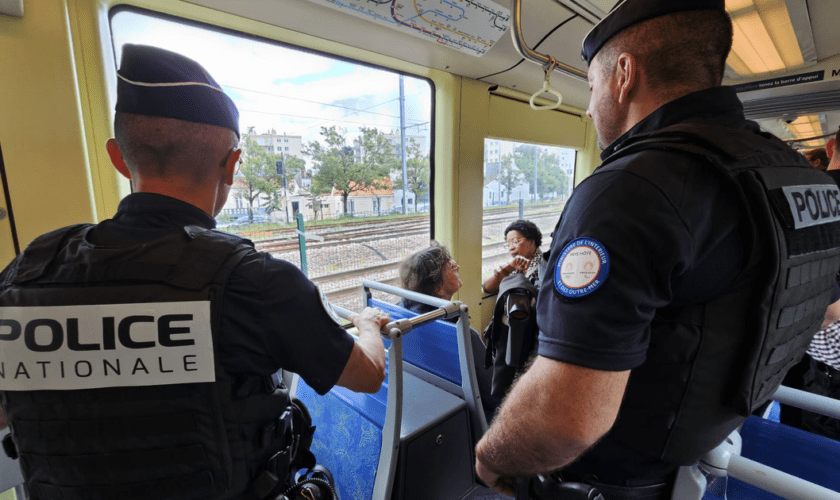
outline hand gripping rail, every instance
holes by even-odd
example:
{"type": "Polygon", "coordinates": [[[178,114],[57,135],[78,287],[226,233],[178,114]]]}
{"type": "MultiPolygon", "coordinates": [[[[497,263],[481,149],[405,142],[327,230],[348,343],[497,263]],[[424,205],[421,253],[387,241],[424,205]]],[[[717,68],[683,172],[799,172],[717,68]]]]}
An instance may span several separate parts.
{"type": "MultiPolygon", "coordinates": [[[[698,467],[714,476],[734,478],[788,500],[840,500],[840,493],[741,456],[742,440],[738,430],[731,433],[724,442],[701,458],[696,466],[688,467],[680,467],[673,495],[673,500],[700,500],[706,490],[707,480],[698,467]]],[[[782,386],[774,394],[773,399],[782,403],[836,418],[840,418],[840,401],[782,386]]]]}
{"type": "MultiPolygon", "coordinates": [[[[382,329],[382,336],[392,341],[388,353],[389,370],[388,377],[388,401],[384,427],[382,431],[382,443],[372,498],[381,499],[390,498],[398,459],[403,408],[403,355],[402,338],[416,328],[439,319],[459,317],[459,324],[466,326],[468,322],[467,307],[459,302],[451,302],[376,282],[365,280],[363,286],[365,305],[372,296],[370,290],[377,290],[415,301],[438,307],[438,309],[415,317],[393,320],[382,329]]],[[[464,344],[464,335],[460,335],[458,340],[459,344],[459,355],[462,371],[468,377],[463,382],[465,399],[473,419],[480,414],[480,421],[472,422],[479,436],[488,428],[481,406],[474,372],[464,369],[473,356],[469,336],[464,344]]],[[[333,308],[339,316],[346,319],[355,312],[333,305],[333,308]]],[[[470,334],[467,326],[466,335],[470,334]]]]}

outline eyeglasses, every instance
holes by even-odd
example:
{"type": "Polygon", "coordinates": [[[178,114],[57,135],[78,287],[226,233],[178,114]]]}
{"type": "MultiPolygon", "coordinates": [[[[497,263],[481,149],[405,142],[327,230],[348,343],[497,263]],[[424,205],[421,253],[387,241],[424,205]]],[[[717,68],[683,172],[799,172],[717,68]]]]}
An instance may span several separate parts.
{"type": "Polygon", "coordinates": [[[508,249],[518,246],[523,240],[522,238],[516,238],[514,239],[506,242],[505,245],[508,249]]]}

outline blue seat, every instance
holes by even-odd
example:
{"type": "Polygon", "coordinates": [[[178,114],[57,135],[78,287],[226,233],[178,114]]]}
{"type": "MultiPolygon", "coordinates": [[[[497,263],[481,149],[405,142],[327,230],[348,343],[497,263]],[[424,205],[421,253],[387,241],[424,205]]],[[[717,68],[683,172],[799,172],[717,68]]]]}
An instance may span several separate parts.
{"type": "MultiPolygon", "coordinates": [[[[462,380],[457,341],[457,328],[454,323],[438,320],[418,327],[403,339],[403,357],[404,361],[454,384],[461,388],[462,380]]],[[[389,304],[372,298],[369,302],[369,307],[376,307],[390,314],[392,318],[405,318],[417,316],[415,312],[405,309],[397,305],[389,304]]]]}
{"type": "MultiPolygon", "coordinates": [[[[464,314],[461,325],[439,320],[418,326],[395,342],[401,343],[402,359],[396,358],[390,340],[385,342],[389,351],[386,381],[376,395],[360,394],[335,386],[326,396],[319,396],[302,380],[296,377],[291,390],[308,407],[317,428],[312,447],[318,461],[332,471],[342,500],[367,500],[394,492],[394,498],[401,498],[400,492],[412,487],[411,480],[405,479],[405,469],[413,468],[416,473],[418,457],[412,457],[407,450],[429,450],[421,441],[433,430],[435,438],[441,431],[449,434],[443,445],[453,447],[449,453],[456,462],[445,470],[451,477],[441,480],[439,487],[457,485],[452,498],[461,498],[462,492],[475,487],[471,458],[475,439],[486,430],[486,421],[480,404],[470,350],[468,318],[464,314]],[[389,405],[391,398],[402,401],[399,411],[389,405]],[[397,455],[403,472],[397,477],[397,455]],[[391,371],[394,366],[403,368],[405,372],[391,371]],[[390,382],[401,379],[402,383],[392,387],[390,382]],[[465,344],[467,352],[459,352],[465,344]],[[399,372],[401,377],[393,378],[399,372]]],[[[401,307],[370,299],[367,305],[387,311],[394,320],[418,315],[401,307]]],[[[365,281],[366,286],[387,286],[365,281]]]]}
{"type": "MultiPolygon", "coordinates": [[[[742,424],[741,433],[743,441],[742,456],[835,491],[840,491],[840,442],[765,419],[750,417],[742,424]]],[[[781,498],[735,479],[729,478],[727,493],[728,500],[782,500],[781,498]]]]}
{"type": "MultiPolygon", "coordinates": [[[[742,442],[741,456],[832,490],[840,492],[840,475],[837,470],[840,465],[840,442],[781,424],[773,420],[771,411],[770,418],[765,419],[753,416],[744,421],[740,431],[742,442]]],[[[780,497],[734,478],[730,477],[725,479],[726,500],[785,500],[780,497]]],[[[723,500],[723,493],[717,484],[711,486],[702,500],[723,500]]]]}
{"type": "Polygon", "coordinates": [[[368,500],[372,498],[382,442],[382,433],[386,417],[388,378],[376,394],[361,394],[336,386],[324,396],[320,396],[302,380],[297,380],[296,397],[305,403],[312,416],[316,431],[311,450],[317,458],[319,464],[326,466],[332,473],[342,500],[368,500]]]}

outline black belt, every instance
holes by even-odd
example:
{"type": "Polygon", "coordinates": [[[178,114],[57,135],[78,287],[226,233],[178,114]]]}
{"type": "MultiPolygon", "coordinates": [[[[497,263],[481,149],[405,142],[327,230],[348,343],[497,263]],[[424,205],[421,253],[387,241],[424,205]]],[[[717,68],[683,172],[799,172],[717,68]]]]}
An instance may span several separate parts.
{"type": "Polygon", "coordinates": [[[566,498],[578,498],[571,490],[582,490],[577,486],[588,485],[596,488],[604,500],[670,500],[674,482],[666,479],[659,483],[640,486],[621,486],[608,484],[587,478],[582,481],[562,482],[553,473],[548,475],[541,475],[531,479],[530,488],[521,489],[523,485],[518,485],[517,500],[526,497],[525,489],[530,489],[531,494],[542,500],[562,500],[566,498]]]}
{"type": "Polygon", "coordinates": [[[662,483],[645,486],[619,486],[609,485],[593,481],[587,481],[586,483],[598,488],[605,500],[670,500],[672,483],[662,483]]]}

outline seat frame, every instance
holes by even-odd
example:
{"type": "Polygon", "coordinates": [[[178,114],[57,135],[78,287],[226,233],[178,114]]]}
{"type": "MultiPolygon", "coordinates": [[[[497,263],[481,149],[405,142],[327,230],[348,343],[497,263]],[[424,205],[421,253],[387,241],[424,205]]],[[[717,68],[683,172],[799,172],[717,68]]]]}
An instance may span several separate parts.
{"type": "MultiPolygon", "coordinates": [[[[706,474],[718,477],[731,477],[789,500],[840,500],[840,493],[741,456],[742,439],[737,428],[717,447],[702,457],[695,465],[680,467],[672,496],[672,500],[701,500],[707,488],[706,474]]],[[[840,401],[787,387],[781,386],[774,395],[772,399],[781,403],[835,418],[840,418],[840,401]]]]}

